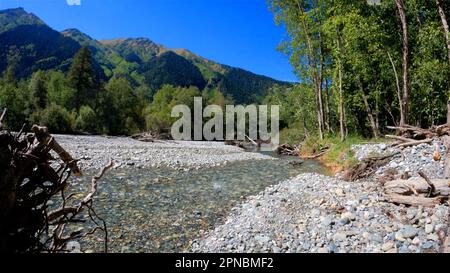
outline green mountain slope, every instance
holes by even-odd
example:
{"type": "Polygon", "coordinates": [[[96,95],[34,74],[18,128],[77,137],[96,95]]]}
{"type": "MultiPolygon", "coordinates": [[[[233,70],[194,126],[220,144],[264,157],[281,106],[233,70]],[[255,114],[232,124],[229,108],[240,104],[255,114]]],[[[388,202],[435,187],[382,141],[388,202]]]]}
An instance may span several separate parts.
{"type": "Polygon", "coordinates": [[[32,13],[28,13],[22,8],[15,9],[11,9],[5,10],[0,11],[0,33],[7,31],[21,25],[44,25],[45,23],[32,13]]]}
{"type": "Polygon", "coordinates": [[[74,55],[82,45],[87,45],[95,59],[94,68],[98,75],[98,78],[106,80],[111,77],[126,77],[136,86],[145,84],[155,91],[165,84],[169,84],[177,86],[196,86],[201,90],[207,87],[211,89],[216,88],[223,93],[232,96],[237,103],[253,103],[265,96],[274,85],[286,85],[290,83],[277,81],[268,77],[262,76],[240,69],[220,64],[204,58],[184,49],[170,49],[145,38],[108,40],[98,41],[76,29],[69,29],[60,33],[51,29],[36,16],[21,9],[0,10],[0,72],[4,71],[11,62],[16,63],[16,77],[28,77],[35,71],[53,69],[66,71],[74,55]]]}
{"type": "Polygon", "coordinates": [[[10,63],[15,65],[15,73],[17,77],[27,77],[37,70],[41,70],[56,69],[66,71],[71,62],[71,60],[80,47],[78,43],[71,39],[63,36],[58,32],[53,30],[45,25],[21,25],[0,34],[0,71],[4,71],[10,63]]]}

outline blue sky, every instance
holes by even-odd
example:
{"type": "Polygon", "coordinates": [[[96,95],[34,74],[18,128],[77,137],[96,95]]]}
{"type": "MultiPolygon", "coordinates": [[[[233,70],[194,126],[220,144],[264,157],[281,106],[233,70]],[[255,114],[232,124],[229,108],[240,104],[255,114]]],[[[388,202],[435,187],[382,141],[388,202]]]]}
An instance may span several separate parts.
{"type": "Polygon", "coordinates": [[[53,28],[60,31],[69,28],[76,28],[96,39],[128,38],[144,37],[171,48],[185,48],[204,57],[221,63],[246,69],[255,73],[269,76],[279,80],[296,81],[287,57],[275,49],[286,36],[284,29],[274,24],[273,15],[269,10],[265,0],[0,0],[0,9],[23,7],[29,12],[33,12],[53,28]],[[81,5],[68,5],[67,1],[81,1],[81,5]]]}

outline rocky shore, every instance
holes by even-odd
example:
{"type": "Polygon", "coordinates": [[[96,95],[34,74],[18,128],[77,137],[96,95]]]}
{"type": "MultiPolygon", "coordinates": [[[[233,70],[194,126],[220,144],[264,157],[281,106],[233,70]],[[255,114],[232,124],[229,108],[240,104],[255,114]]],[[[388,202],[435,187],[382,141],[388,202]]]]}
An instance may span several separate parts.
{"type": "Polygon", "coordinates": [[[123,168],[132,167],[136,168],[153,167],[168,167],[186,171],[206,167],[220,166],[234,161],[272,159],[271,157],[256,153],[245,152],[243,149],[233,146],[226,145],[220,142],[167,141],[141,142],[131,138],[123,137],[83,136],[61,135],[55,135],[56,140],[75,158],[81,159],[80,164],[83,169],[100,169],[108,163],[110,159],[114,159],[116,168],[123,168]]]}
{"type": "MultiPolygon", "coordinates": [[[[398,157],[394,157],[390,163],[378,171],[375,177],[363,181],[353,182],[345,182],[339,179],[315,174],[302,174],[292,179],[267,189],[261,193],[250,198],[240,206],[235,207],[225,223],[211,231],[203,238],[193,243],[192,252],[319,252],[324,253],[335,252],[397,252],[401,253],[414,252],[439,252],[441,243],[440,232],[447,230],[448,224],[449,210],[447,205],[440,205],[433,208],[399,206],[385,201],[382,187],[376,176],[382,175],[387,169],[394,170],[399,175],[408,172],[414,177],[421,169],[434,178],[442,177],[443,159],[434,162],[432,155],[436,143],[443,150],[442,144],[437,141],[432,145],[422,145],[405,149],[398,157]]],[[[361,159],[370,155],[396,152],[384,144],[371,144],[354,147],[356,158],[361,159]]]]}

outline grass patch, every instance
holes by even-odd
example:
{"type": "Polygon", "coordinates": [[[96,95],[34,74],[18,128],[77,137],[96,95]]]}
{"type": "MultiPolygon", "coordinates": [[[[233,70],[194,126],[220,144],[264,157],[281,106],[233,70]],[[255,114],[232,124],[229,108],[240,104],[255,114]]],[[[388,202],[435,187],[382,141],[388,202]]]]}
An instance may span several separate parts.
{"type": "Polygon", "coordinates": [[[341,141],[339,137],[327,137],[322,140],[318,137],[311,137],[304,142],[302,146],[301,153],[302,156],[310,156],[319,153],[323,149],[328,147],[329,148],[328,152],[318,159],[319,160],[332,169],[335,173],[352,167],[356,165],[357,161],[352,150],[351,149],[352,145],[361,144],[369,142],[379,142],[383,140],[379,139],[366,139],[362,137],[358,136],[349,136],[345,141],[341,141]]]}

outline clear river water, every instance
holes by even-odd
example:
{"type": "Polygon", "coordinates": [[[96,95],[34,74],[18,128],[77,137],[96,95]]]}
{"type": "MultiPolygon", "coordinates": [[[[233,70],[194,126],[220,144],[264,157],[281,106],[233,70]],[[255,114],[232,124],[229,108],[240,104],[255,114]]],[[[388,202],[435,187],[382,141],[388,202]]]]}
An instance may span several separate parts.
{"type": "MultiPolygon", "coordinates": [[[[170,169],[121,169],[112,171],[103,178],[99,185],[99,194],[95,202],[95,210],[107,222],[109,237],[109,252],[177,252],[188,251],[193,240],[202,236],[207,231],[224,222],[227,215],[233,207],[244,201],[246,197],[257,194],[269,186],[273,185],[302,173],[309,172],[328,174],[327,168],[315,161],[306,161],[299,165],[292,163],[301,161],[294,157],[282,157],[278,160],[264,160],[233,162],[224,166],[195,170],[187,172],[170,169]]],[[[103,252],[102,234],[90,237],[81,242],[83,250],[98,252],[103,252]]],[[[80,180],[74,181],[73,188],[77,190],[89,188],[92,173],[88,173],[80,180]]]]}

